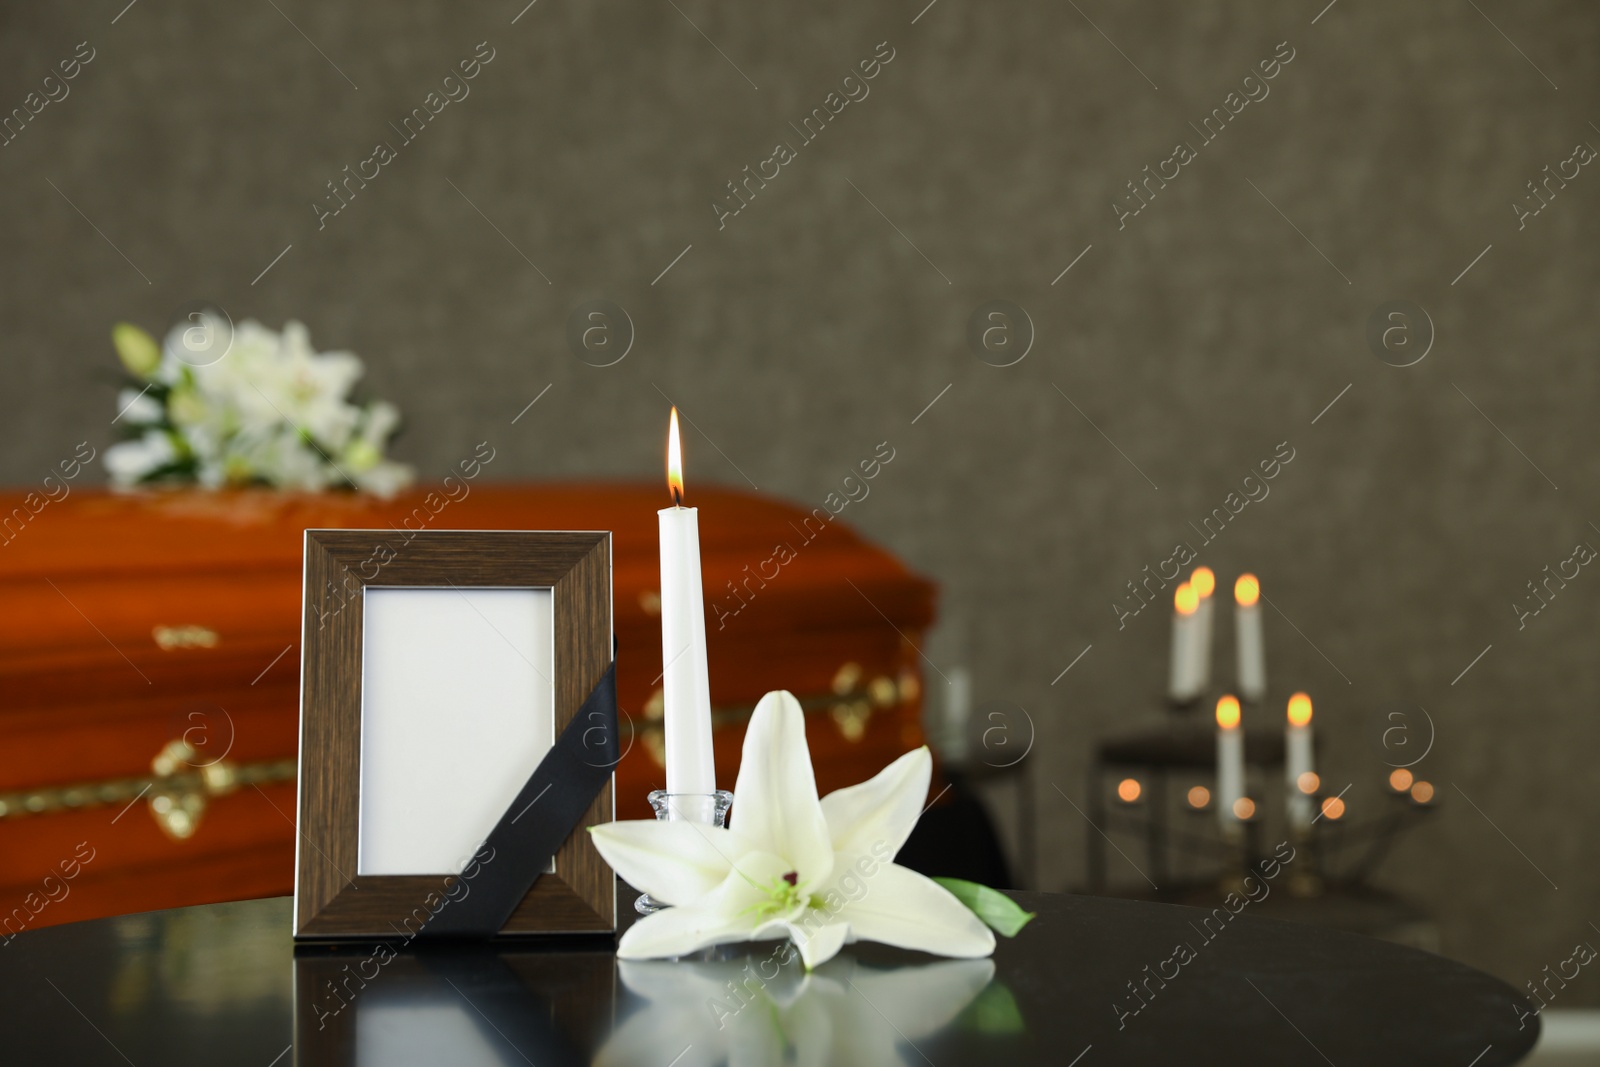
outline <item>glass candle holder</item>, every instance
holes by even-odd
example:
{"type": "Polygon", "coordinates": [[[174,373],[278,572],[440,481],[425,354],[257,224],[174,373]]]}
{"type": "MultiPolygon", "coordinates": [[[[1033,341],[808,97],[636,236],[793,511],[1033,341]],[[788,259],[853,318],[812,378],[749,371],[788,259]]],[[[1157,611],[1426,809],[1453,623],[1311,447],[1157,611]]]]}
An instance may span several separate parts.
{"type": "MultiPolygon", "coordinates": [[[[710,794],[680,793],[674,794],[661,790],[654,790],[647,796],[659,822],[674,819],[724,827],[734,798],[730,791],[720,790],[710,794]]],[[[656,901],[642,892],[635,902],[635,910],[641,914],[650,914],[669,906],[656,901]]]]}

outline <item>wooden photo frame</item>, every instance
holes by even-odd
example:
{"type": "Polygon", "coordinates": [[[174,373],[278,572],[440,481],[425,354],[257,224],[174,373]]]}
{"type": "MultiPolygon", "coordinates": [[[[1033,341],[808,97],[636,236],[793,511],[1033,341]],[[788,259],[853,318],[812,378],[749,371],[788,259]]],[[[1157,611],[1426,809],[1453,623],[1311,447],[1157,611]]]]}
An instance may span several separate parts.
{"type": "Polygon", "coordinates": [[[611,536],[608,532],[410,531],[385,530],[307,530],[305,534],[301,717],[294,929],[296,939],[409,938],[449,926],[439,918],[447,906],[470,897],[476,872],[492,868],[475,910],[507,871],[477,851],[490,830],[524,820],[559,846],[552,858],[536,860],[531,890],[507,897],[501,934],[601,933],[615,930],[615,880],[585,828],[613,819],[612,764],[585,760],[584,788],[539,805],[531,777],[557,738],[579,736],[568,727],[581,710],[601,722],[593,700],[613,691],[612,662],[611,536]],[[594,788],[599,790],[573,826],[571,820],[594,788]],[[550,813],[565,807],[565,823],[550,813]]]}

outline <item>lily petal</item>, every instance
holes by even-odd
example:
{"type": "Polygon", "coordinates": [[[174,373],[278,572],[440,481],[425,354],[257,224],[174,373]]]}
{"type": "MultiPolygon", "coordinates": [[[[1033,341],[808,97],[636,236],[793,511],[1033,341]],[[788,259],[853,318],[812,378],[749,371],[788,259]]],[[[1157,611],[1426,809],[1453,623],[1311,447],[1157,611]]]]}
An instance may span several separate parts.
{"type": "Polygon", "coordinates": [[[732,816],[735,830],[745,838],[789,861],[799,876],[802,889],[823,884],[832,872],[833,850],[817,791],[805,733],[803,710],[794,696],[787,691],[768,692],[755,707],[745,736],[732,816]]]}
{"type": "Polygon", "coordinates": [[[727,829],[682,821],[630,820],[592,826],[590,834],[602,857],[625,881],[663,903],[676,905],[689,903],[708,894],[721,885],[747,846],[727,829]]]}
{"type": "Polygon", "coordinates": [[[638,920],[625,933],[619,943],[617,954],[620,960],[635,960],[683,956],[717,943],[748,940],[756,927],[750,916],[733,914],[701,905],[686,905],[667,908],[638,920]]]}
{"type": "Polygon", "coordinates": [[[851,931],[848,923],[836,922],[820,926],[792,922],[785,925],[790,938],[799,948],[805,967],[810,970],[830,960],[840,951],[851,931]]]}
{"type": "Polygon", "coordinates": [[[820,801],[836,852],[878,855],[886,845],[888,859],[898,853],[917,822],[927,801],[932,769],[932,757],[926,745],[903,755],[866,782],[834,791],[820,801]]]}
{"type": "MultiPolygon", "coordinates": [[[[779,880],[789,861],[765,852],[746,852],[717,887],[688,904],[670,907],[640,919],[622,935],[618,948],[619,959],[643,959],[682,956],[714,944],[782,936],[791,914],[770,914],[761,909],[772,901],[766,887],[779,880]]],[[[797,915],[803,905],[793,909],[797,915]]]]}
{"type": "Polygon", "coordinates": [[[925,876],[893,863],[883,864],[865,878],[866,893],[852,902],[841,890],[836,889],[843,901],[834,918],[847,923],[857,938],[952,957],[984,957],[993,953],[995,937],[985,924],[949,892],[925,876]]]}

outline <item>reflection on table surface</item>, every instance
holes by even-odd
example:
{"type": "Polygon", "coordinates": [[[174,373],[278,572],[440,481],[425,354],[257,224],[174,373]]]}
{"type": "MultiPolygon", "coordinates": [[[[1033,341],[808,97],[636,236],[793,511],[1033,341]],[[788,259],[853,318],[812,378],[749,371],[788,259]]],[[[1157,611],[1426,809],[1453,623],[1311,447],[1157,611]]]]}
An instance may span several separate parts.
{"type": "Polygon", "coordinates": [[[726,1062],[742,1064],[842,1064],[887,1065],[906,1063],[902,1050],[921,1063],[917,1053],[904,1047],[939,1034],[987,989],[995,988],[1012,1008],[1006,1023],[1021,1029],[1021,1019],[1002,987],[993,986],[994,966],[990,960],[954,960],[879,969],[863,966],[846,953],[808,974],[787,944],[732,959],[683,965],[669,962],[623,962],[618,966],[625,987],[648,1003],[622,1022],[600,1051],[596,1063],[618,1067],[660,1063],[660,1052],[680,1050],[680,1067],[705,1067],[726,1062]]]}
{"type": "Polygon", "coordinates": [[[1024,1023],[1013,996],[995,977],[992,960],[940,960],[870,948],[878,956],[903,956],[906,962],[864,962],[849,949],[809,975],[786,941],[724,946],[687,961],[618,961],[605,939],[570,945],[513,943],[396,950],[384,945],[290,947],[288,901],[263,901],[105,919],[119,963],[109,976],[109,1008],[121,1021],[147,1018],[171,1008],[217,1020],[275,1016],[293,1018],[294,1046],[276,1065],[353,1064],[362,1067],[594,1064],[610,1067],[817,1064],[888,1065],[925,1062],[917,1048],[930,1048],[947,1029],[1000,1036],[1023,1033],[1024,1023]],[[259,965],[274,956],[282,962],[278,971],[259,965]]]}
{"type": "Polygon", "coordinates": [[[1313,927],[1103,898],[1023,893],[1018,899],[1039,915],[1020,938],[1001,942],[993,959],[947,960],[860,943],[809,974],[783,941],[727,946],[685,961],[618,961],[609,936],[402,947],[373,943],[294,946],[288,899],[248,901],[91,921],[29,932],[0,944],[0,1062],[35,1065],[243,1065],[247,1067],[551,1065],[670,1067],[939,1064],[1065,1065],[1075,1061],[1144,1065],[1330,1062],[1368,1067],[1515,1063],[1535,1041],[1538,1023],[1520,1028],[1528,1004],[1505,983],[1438,956],[1313,927]],[[1193,950],[1174,970],[1175,944],[1193,950]]]}
{"type": "Polygon", "coordinates": [[[930,1042],[951,1025],[1022,1027],[1011,997],[993,983],[994,965],[990,960],[939,961],[884,967],[866,966],[846,952],[808,975],[786,944],[766,943],[714,950],[712,960],[620,962],[608,953],[543,953],[503,948],[409,953],[388,959],[362,989],[350,977],[346,956],[295,957],[296,1049],[306,1062],[353,1063],[363,1067],[448,1063],[458,1065],[593,1064],[615,1067],[816,1064],[890,1065],[922,1061],[913,1044],[930,1042]],[[329,988],[347,980],[355,995],[336,999],[329,988]],[[998,1010],[981,996],[992,988],[1002,998],[998,1010]],[[980,1011],[969,1018],[962,1011],[975,1003],[980,1011]]]}

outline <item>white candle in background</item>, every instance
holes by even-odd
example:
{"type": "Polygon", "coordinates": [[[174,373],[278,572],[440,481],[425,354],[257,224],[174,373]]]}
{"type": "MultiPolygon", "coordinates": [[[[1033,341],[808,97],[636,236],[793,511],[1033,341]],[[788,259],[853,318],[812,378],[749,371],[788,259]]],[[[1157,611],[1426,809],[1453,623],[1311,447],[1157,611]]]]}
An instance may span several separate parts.
{"type": "MultiPolygon", "coordinates": [[[[712,794],[716,789],[714,764],[697,509],[683,507],[683,475],[678,420],[675,406],[671,412],[668,449],[668,482],[675,504],[658,512],[661,580],[660,585],[663,657],[664,736],[666,763],[666,791],[670,794],[712,794]]],[[[674,801],[671,817],[712,823],[712,802],[688,806],[674,801]]]]}
{"type": "Polygon", "coordinates": [[[1196,674],[1198,664],[1197,645],[1200,636],[1197,617],[1198,599],[1192,586],[1186,582],[1179,585],[1175,593],[1168,695],[1174,702],[1185,703],[1200,695],[1196,674]]]}
{"type": "Polygon", "coordinates": [[[1252,702],[1261,700],[1266,692],[1264,653],[1259,582],[1252,574],[1240,575],[1235,585],[1235,608],[1237,659],[1237,680],[1241,694],[1252,702]]]}
{"type": "Polygon", "coordinates": [[[943,688],[942,714],[938,732],[941,744],[937,746],[940,755],[950,764],[960,766],[967,762],[970,754],[971,707],[971,674],[966,668],[953,666],[946,671],[948,684],[943,688]]]}
{"type": "Polygon", "coordinates": [[[1216,807],[1220,821],[1226,826],[1237,822],[1236,804],[1244,797],[1244,740],[1241,722],[1241,710],[1239,700],[1231,695],[1223,695],[1216,705],[1217,739],[1217,778],[1216,807]]]}
{"type": "Polygon", "coordinates": [[[1315,789],[1316,778],[1313,764],[1312,703],[1308,695],[1302,692],[1290,697],[1287,707],[1286,745],[1285,753],[1287,812],[1291,826],[1300,830],[1310,829],[1314,816],[1313,800],[1303,787],[1310,785],[1315,789]]]}
{"type": "Polygon", "coordinates": [[[1199,694],[1209,688],[1212,663],[1214,602],[1212,597],[1215,587],[1215,575],[1209,567],[1198,567],[1191,575],[1190,584],[1198,596],[1197,621],[1198,638],[1196,642],[1196,690],[1199,694]]]}

